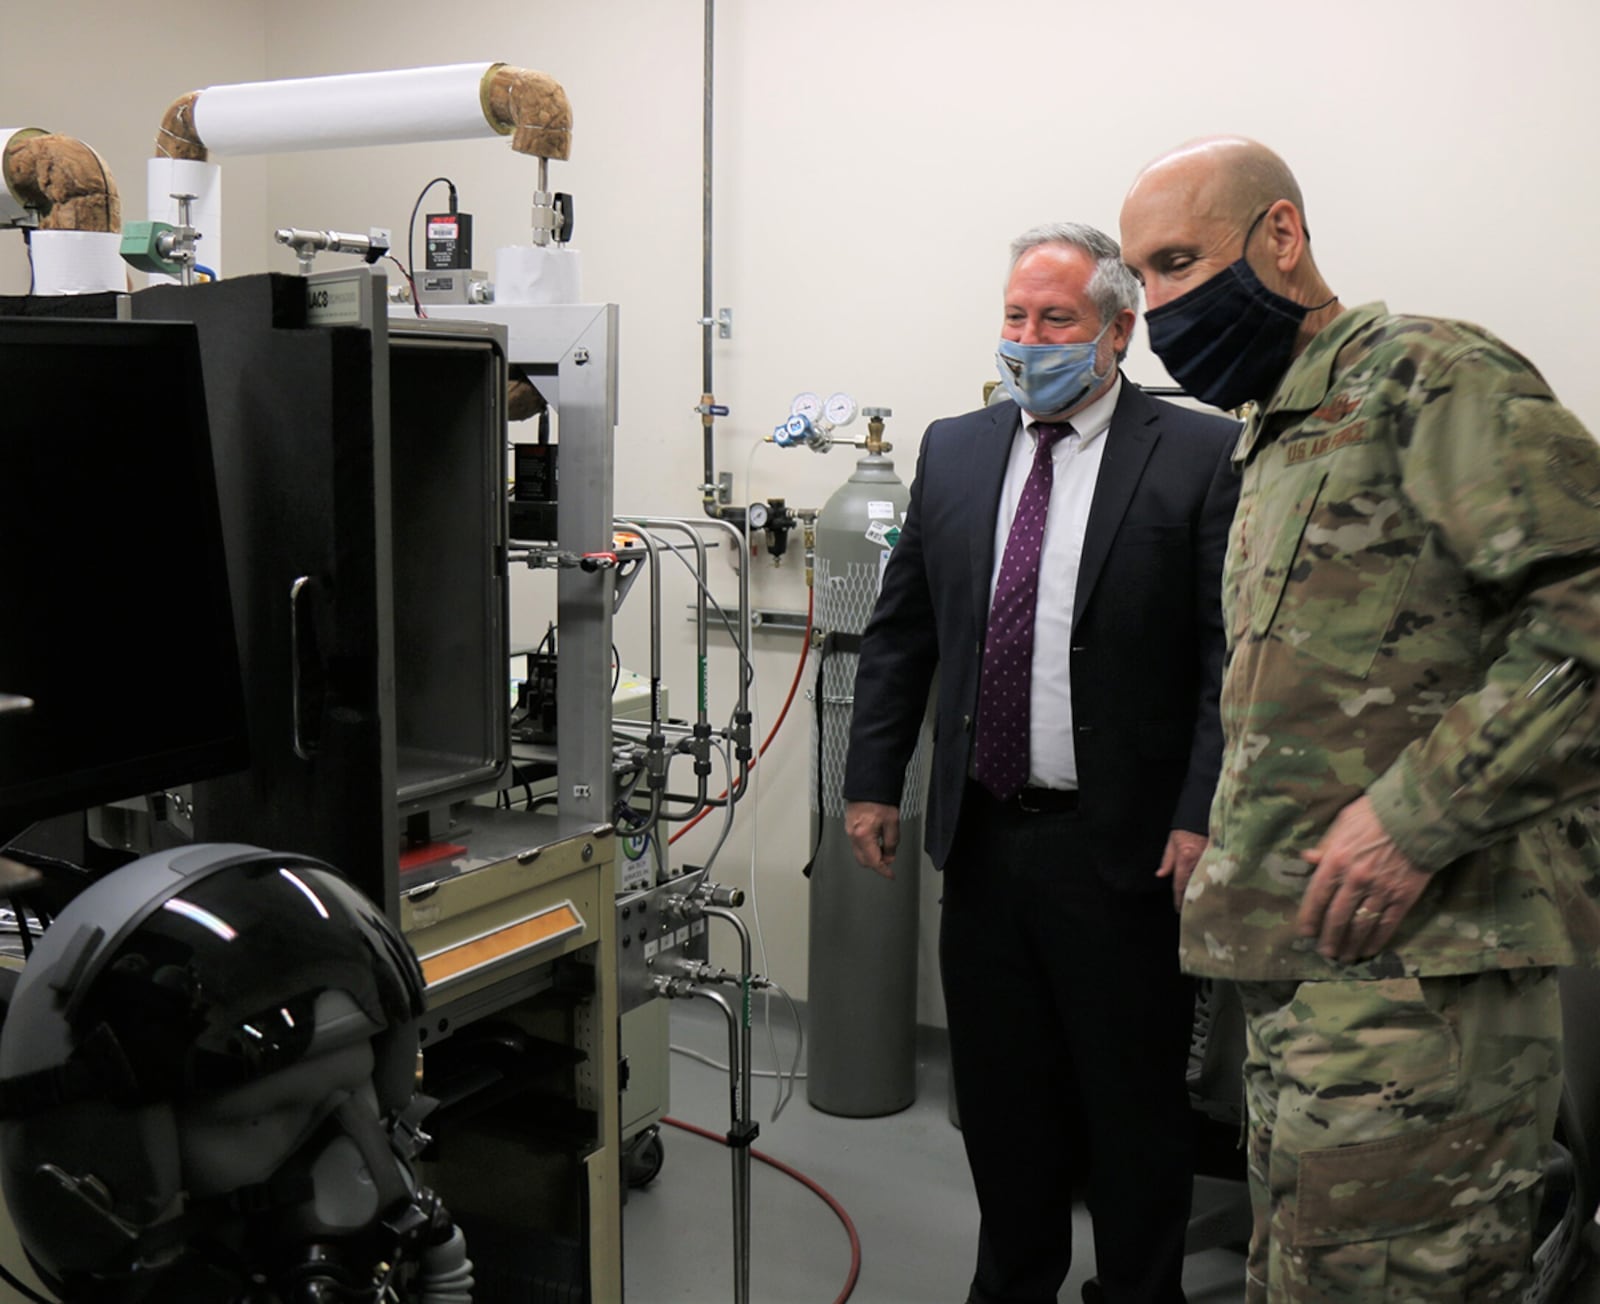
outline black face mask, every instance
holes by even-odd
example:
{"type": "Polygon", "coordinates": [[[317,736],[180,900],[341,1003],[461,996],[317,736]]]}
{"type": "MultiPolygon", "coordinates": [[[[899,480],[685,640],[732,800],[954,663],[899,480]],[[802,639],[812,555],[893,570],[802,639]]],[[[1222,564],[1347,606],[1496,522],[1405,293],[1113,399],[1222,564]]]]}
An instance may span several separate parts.
{"type": "MultiPolygon", "coordinates": [[[[1161,307],[1145,313],[1151,347],[1172,377],[1193,397],[1218,408],[1233,409],[1250,400],[1268,397],[1289,367],[1299,329],[1311,309],[1270,290],[1259,280],[1242,253],[1239,259],[1207,281],[1161,307]]],[[[1244,241],[1245,249],[1264,212],[1251,224],[1244,241]]]]}

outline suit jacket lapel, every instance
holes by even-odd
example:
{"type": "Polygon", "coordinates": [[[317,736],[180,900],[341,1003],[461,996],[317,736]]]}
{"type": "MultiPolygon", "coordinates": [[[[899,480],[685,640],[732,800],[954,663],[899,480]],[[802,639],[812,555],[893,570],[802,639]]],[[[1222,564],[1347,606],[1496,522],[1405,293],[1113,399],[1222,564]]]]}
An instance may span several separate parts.
{"type": "Polygon", "coordinates": [[[1109,552],[1114,537],[1139,482],[1159,435],[1157,428],[1158,408],[1135,386],[1124,378],[1122,391],[1105,436],[1106,442],[1091,504],[1076,584],[1073,619],[1074,627],[1081,618],[1109,552]]]}
{"type": "Polygon", "coordinates": [[[970,470],[971,478],[967,487],[971,502],[969,546],[973,609],[980,633],[986,627],[990,584],[995,563],[995,532],[1000,499],[1015,432],[1021,417],[1015,402],[1001,402],[986,410],[991,424],[974,440],[970,470]]]}

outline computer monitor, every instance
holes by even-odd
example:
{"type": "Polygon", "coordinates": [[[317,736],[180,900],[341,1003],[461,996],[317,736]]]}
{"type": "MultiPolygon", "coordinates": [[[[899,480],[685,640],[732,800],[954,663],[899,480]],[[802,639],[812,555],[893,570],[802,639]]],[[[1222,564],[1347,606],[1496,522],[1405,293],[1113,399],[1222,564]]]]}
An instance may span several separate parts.
{"type": "Polygon", "coordinates": [[[230,772],[248,764],[244,707],[196,328],[191,324],[0,317],[0,694],[31,698],[32,710],[0,712],[0,846],[35,820],[230,772]]]}

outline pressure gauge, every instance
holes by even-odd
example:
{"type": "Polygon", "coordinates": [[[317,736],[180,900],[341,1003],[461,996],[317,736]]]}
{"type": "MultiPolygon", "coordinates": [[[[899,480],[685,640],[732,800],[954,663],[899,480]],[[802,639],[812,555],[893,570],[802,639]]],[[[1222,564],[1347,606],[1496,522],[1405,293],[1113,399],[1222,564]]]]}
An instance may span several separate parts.
{"type": "Polygon", "coordinates": [[[770,519],[770,508],[767,503],[758,501],[751,504],[748,509],[747,516],[748,527],[752,530],[761,530],[766,528],[770,519]]]}
{"type": "Polygon", "coordinates": [[[809,421],[814,421],[821,415],[823,406],[821,400],[818,395],[812,392],[803,392],[796,396],[791,405],[791,415],[806,417],[809,421]]]}
{"type": "Polygon", "coordinates": [[[840,392],[830,396],[823,406],[823,411],[828,421],[837,426],[849,425],[855,418],[859,409],[856,403],[848,394],[840,392]]]}

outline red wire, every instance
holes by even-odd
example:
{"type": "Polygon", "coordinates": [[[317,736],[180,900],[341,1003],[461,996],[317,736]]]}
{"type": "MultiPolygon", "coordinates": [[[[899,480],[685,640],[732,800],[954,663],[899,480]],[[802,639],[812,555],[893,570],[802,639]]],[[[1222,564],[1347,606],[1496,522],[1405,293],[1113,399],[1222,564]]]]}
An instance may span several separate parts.
{"type": "MultiPolygon", "coordinates": [[[[798,688],[811,648],[814,606],[814,588],[808,591],[808,606],[802,653],[780,714],[754,757],[747,762],[747,773],[765,753],[784,722],[798,688]]],[[[668,845],[675,843],[716,808],[708,806],[669,838],[668,845]]],[[[717,800],[723,800],[729,796],[726,788],[717,800]]]]}
{"type": "MultiPolygon", "coordinates": [[[[859,1277],[861,1262],[861,1248],[858,1234],[851,1218],[838,1201],[816,1182],[788,1165],[752,1147],[751,1154],[760,1161],[794,1179],[818,1196],[836,1215],[848,1235],[851,1252],[850,1270],[841,1293],[836,1298],[833,1304],[846,1304],[852,1295],[859,1277]]],[[[727,1146],[726,1139],[714,1132],[669,1116],[663,1116],[660,1122],[727,1146]]]]}

